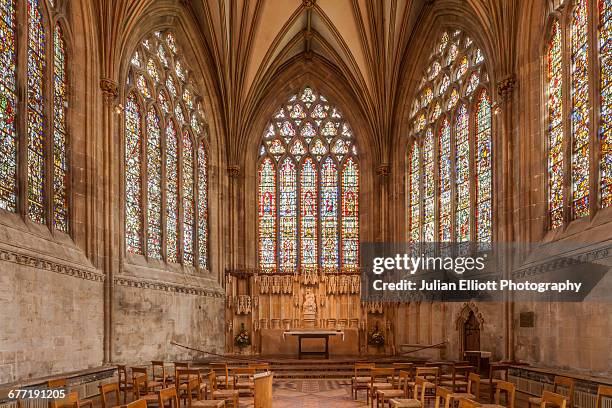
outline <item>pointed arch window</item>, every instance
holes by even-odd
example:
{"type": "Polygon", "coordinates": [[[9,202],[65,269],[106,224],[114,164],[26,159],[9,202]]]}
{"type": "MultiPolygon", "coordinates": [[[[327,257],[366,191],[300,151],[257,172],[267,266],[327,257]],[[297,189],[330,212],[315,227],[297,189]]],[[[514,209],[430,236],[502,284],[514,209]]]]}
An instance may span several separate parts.
{"type": "Polygon", "coordinates": [[[360,174],[358,156],[352,131],[340,112],[325,97],[306,86],[301,92],[291,97],[274,115],[266,129],[259,152],[258,185],[258,247],[260,268],[265,271],[291,273],[323,270],[328,272],[347,271],[357,271],[359,260],[359,196],[360,174]]]}
{"type": "Polygon", "coordinates": [[[125,250],[130,253],[144,255],[149,259],[195,266],[204,269],[208,269],[208,161],[204,137],[205,121],[200,98],[186,65],[183,61],[174,35],[169,31],[153,33],[141,42],[130,58],[130,67],[126,85],[126,97],[124,115],[125,250]]]}
{"type": "Polygon", "coordinates": [[[547,106],[547,164],[548,178],[547,189],[549,225],[552,229],[560,227],[575,219],[591,216],[597,211],[612,205],[612,145],[610,141],[611,106],[610,87],[610,56],[612,4],[606,0],[565,0],[562,11],[555,11],[550,21],[550,27],[544,59],[546,68],[545,83],[547,106]],[[564,112],[569,112],[569,121],[564,125],[564,112]],[[590,23],[592,17],[597,23],[596,27],[590,23]],[[564,93],[564,84],[569,92],[564,93]]]}
{"type": "Polygon", "coordinates": [[[60,5],[44,0],[29,0],[23,1],[7,0],[0,3],[0,31],[3,45],[0,49],[0,147],[0,208],[12,212],[21,212],[31,221],[48,225],[52,230],[69,232],[69,161],[67,156],[68,144],[68,86],[66,40],[56,12],[60,5]],[[15,44],[18,16],[24,16],[26,31],[23,43],[27,45],[24,55],[17,55],[15,44]],[[20,82],[23,86],[25,102],[23,113],[17,109],[19,105],[17,94],[20,82]],[[17,129],[25,129],[23,136],[17,133],[17,129]],[[18,157],[23,157],[23,162],[18,161],[18,157]],[[19,77],[16,72],[24,72],[19,77]],[[17,180],[23,180],[19,186],[17,180]]]}
{"type": "Polygon", "coordinates": [[[411,112],[412,130],[407,160],[408,240],[412,242],[470,242],[489,243],[492,239],[492,207],[491,186],[493,174],[492,163],[492,131],[491,104],[489,94],[489,79],[486,71],[484,55],[475,42],[459,30],[448,30],[441,34],[422,79],[418,95],[429,95],[411,112]]]}

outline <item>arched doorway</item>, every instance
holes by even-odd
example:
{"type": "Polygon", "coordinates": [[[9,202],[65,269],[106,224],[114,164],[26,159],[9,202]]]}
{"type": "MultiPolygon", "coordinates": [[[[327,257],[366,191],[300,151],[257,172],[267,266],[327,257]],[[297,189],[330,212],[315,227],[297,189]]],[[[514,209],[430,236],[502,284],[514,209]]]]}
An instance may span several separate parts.
{"type": "Polygon", "coordinates": [[[480,350],[480,324],[476,316],[471,309],[467,318],[463,324],[463,351],[473,351],[480,350]]]}

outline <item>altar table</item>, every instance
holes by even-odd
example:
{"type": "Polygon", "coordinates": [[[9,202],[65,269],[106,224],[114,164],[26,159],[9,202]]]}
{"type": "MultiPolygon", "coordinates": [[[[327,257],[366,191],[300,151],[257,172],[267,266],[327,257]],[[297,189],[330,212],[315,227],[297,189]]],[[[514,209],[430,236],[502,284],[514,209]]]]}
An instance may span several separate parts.
{"type": "Polygon", "coordinates": [[[322,330],[307,330],[305,331],[287,331],[283,332],[283,340],[285,340],[287,336],[298,336],[298,359],[302,359],[302,355],[310,355],[323,356],[327,359],[329,359],[329,336],[341,335],[344,341],[344,331],[322,330]],[[302,351],[302,338],[319,338],[325,340],[325,347],[324,351],[302,351]]]}

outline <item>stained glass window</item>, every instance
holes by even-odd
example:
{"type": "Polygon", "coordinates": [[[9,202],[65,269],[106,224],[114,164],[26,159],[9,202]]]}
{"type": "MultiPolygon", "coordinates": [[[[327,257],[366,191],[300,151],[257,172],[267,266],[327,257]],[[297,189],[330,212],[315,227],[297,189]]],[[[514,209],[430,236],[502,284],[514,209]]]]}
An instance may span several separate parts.
{"type": "Polygon", "coordinates": [[[161,238],[162,232],[161,228],[162,222],[161,215],[162,175],[160,122],[159,117],[154,107],[150,107],[147,113],[147,143],[146,147],[147,177],[147,255],[151,258],[162,259],[162,252],[161,238]]]}
{"type": "Polygon", "coordinates": [[[612,3],[608,0],[599,0],[599,37],[600,81],[601,94],[600,101],[601,105],[600,110],[600,127],[599,131],[600,153],[599,175],[600,201],[601,207],[607,207],[612,206],[612,83],[612,3]]]}
{"type": "Polygon", "coordinates": [[[571,175],[572,187],[573,217],[578,218],[589,214],[589,187],[590,165],[589,154],[590,147],[589,140],[590,118],[589,120],[590,110],[588,72],[588,12],[586,0],[576,0],[571,23],[571,66],[570,70],[571,98],[571,111],[570,118],[571,122],[572,144],[571,150],[572,158],[571,175]]]}
{"type": "Polygon", "coordinates": [[[419,98],[412,102],[413,135],[414,139],[408,158],[408,174],[406,190],[408,199],[408,239],[412,242],[467,242],[471,241],[488,242],[492,241],[491,207],[492,159],[491,104],[486,91],[489,86],[484,57],[473,41],[460,30],[454,30],[452,41],[447,33],[443,33],[425,71],[417,93],[419,98]],[[444,57],[449,69],[438,75],[437,84],[429,77],[433,66],[437,66],[440,56],[444,57]],[[423,98],[430,89],[437,90],[431,99],[423,98]]]}
{"type": "Polygon", "coordinates": [[[3,43],[0,47],[0,165],[0,208],[10,211],[15,211],[17,203],[16,185],[17,175],[17,146],[15,121],[16,115],[16,52],[15,45],[16,19],[15,0],[5,0],[0,3],[0,33],[3,43]]]}
{"type": "Polygon", "coordinates": [[[166,223],[166,257],[169,262],[177,262],[178,258],[178,237],[179,233],[178,216],[178,141],[176,129],[173,121],[168,121],[166,128],[166,223]]]}
{"type": "Polygon", "coordinates": [[[488,94],[486,90],[482,90],[479,97],[476,113],[476,141],[475,175],[476,185],[475,191],[476,195],[476,240],[480,243],[484,243],[491,242],[492,232],[491,228],[492,224],[492,214],[491,191],[492,186],[491,137],[491,103],[488,94]]]}
{"type": "Polygon", "coordinates": [[[455,124],[455,188],[455,234],[456,232],[455,240],[458,242],[470,241],[470,215],[471,211],[470,204],[470,162],[469,123],[469,114],[466,106],[463,103],[458,109],[456,113],[455,124]]]}
{"type": "Polygon", "coordinates": [[[60,26],[56,25],[54,32],[54,78],[53,82],[54,86],[53,117],[54,126],[53,155],[53,207],[54,227],[59,230],[66,232],[68,231],[67,170],[68,172],[66,153],[66,109],[67,103],[66,92],[67,84],[65,58],[65,44],[60,26]]]}
{"type": "Polygon", "coordinates": [[[412,146],[409,162],[409,174],[410,180],[408,185],[410,189],[409,192],[409,201],[410,205],[409,214],[409,220],[410,242],[420,242],[420,194],[421,171],[420,164],[420,151],[418,143],[415,141],[412,146]]]}
{"type": "Polygon", "coordinates": [[[552,28],[552,33],[547,52],[547,88],[548,98],[547,102],[548,120],[548,172],[549,176],[548,189],[548,197],[551,225],[554,228],[561,226],[563,222],[563,210],[564,194],[563,189],[564,167],[563,133],[562,72],[562,61],[561,32],[559,22],[555,21],[552,28]]]}
{"type": "Polygon", "coordinates": [[[128,96],[125,106],[125,182],[126,206],[125,210],[126,250],[138,254],[144,253],[150,258],[175,263],[182,262],[186,265],[194,265],[208,270],[208,197],[207,158],[204,142],[196,143],[201,140],[204,118],[200,97],[194,84],[184,75],[185,69],[175,36],[170,32],[156,32],[145,39],[132,55],[127,84],[128,96]],[[148,105],[144,125],[146,132],[140,130],[140,96],[148,105]],[[140,150],[144,143],[145,180],[141,180],[140,150]],[[141,219],[146,221],[146,231],[142,231],[141,219]],[[179,81],[172,74],[180,71],[179,81]],[[146,247],[139,242],[146,242],[146,247]]]}
{"type": "Polygon", "coordinates": [[[135,95],[131,93],[126,100],[125,111],[125,183],[126,187],[125,222],[126,248],[130,253],[142,254],[142,216],[141,207],[142,203],[141,182],[141,140],[143,136],[141,125],[141,110],[135,95]]]}
{"type": "Polygon", "coordinates": [[[194,222],[195,218],[194,205],[194,155],[193,144],[191,136],[188,132],[184,132],[182,139],[182,155],[183,159],[182,164],[183,192],[182,200],[183,204],[183,261],[188,264],[192,264],[194,260],[194,222]]]}
{"type": "Polygon", "coordinates": [[[198,151],[198,236],[198,261],[200,268],[209,269],[209,260],[208,256],[209,246],[209,224],[208,201],[208,157],[205,145],[201,142],[198,151]]]}
{"type": "Polygon", "coordinates": [[[28,82],[27,91],[27,175],[27,212],[30,219],[35,222],[45,223],[44,195],[45,191],[44,184],[45,171],[44,166],[44,109],[43,86],[45,67],[45,33],[39,0],[28,0],[28,34],[27,67],[28,82]]]}
{"type": "Polygon", "coordinates": [[[258,174],[259,196],[259,267],[265,271],[295,272],[324,270],[330,272],[341,270],[354,271],[358,268],[359,256],[359,167],[352,133],[339,110],[331,105],[327,99],[307,86],[280,107],[265,130],[262,143],[258,151],[260,158],[258,174]]]}

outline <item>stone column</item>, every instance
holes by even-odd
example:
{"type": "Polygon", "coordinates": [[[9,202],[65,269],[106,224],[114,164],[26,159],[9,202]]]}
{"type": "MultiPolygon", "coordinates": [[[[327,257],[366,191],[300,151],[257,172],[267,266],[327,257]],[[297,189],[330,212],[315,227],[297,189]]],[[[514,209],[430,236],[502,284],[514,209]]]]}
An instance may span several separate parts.
{"type": "MultiPolygon", "coordinates": [[[[500,191],[502,200],[497,200],[498,208],[498,229],[497,242],[505,243],[514,243],[514,208],[517,208],[514,195],[515,171],[513,158],[515,149],[514,114],[514,91],[516,83],[516,74],[510,73],[497,83],[497,89],[499,97],[498,128],[498,133],[501,148],[496,151],[500,154],[497,179],[500,184],[500,191]]],[[[514,332],[513,328],[514,312],[513,295],[506,291],[503,295],[503,309],[505,346],[504,357],[510,361],[514,361],[514,332]]],[[[514,260],[511,252],[507,252],[503,264],[503,276],[507,279],[511,276],[514,260]]]]}
{"type": "Polygon", "coordinates": [[[103,151],[102,166],[103,222],[103,269],[106,276],[104,284],[104,364],[112,363],[113,313],[113,280],[115,271],[118,266],[118,262],[116,250],[118,244],[114,238],[113,231],[117,231],[114,224],[118,218],[115,209],[115,200],[118,192],[113,190],[118,183],[115,161],[116,147],[114,131],[115,127],[114,120],[116,99],[118,95],[118,83],[110,78],[102,78],[99,83],[103,98],[102,125],[102,145],[103,151]]]}

